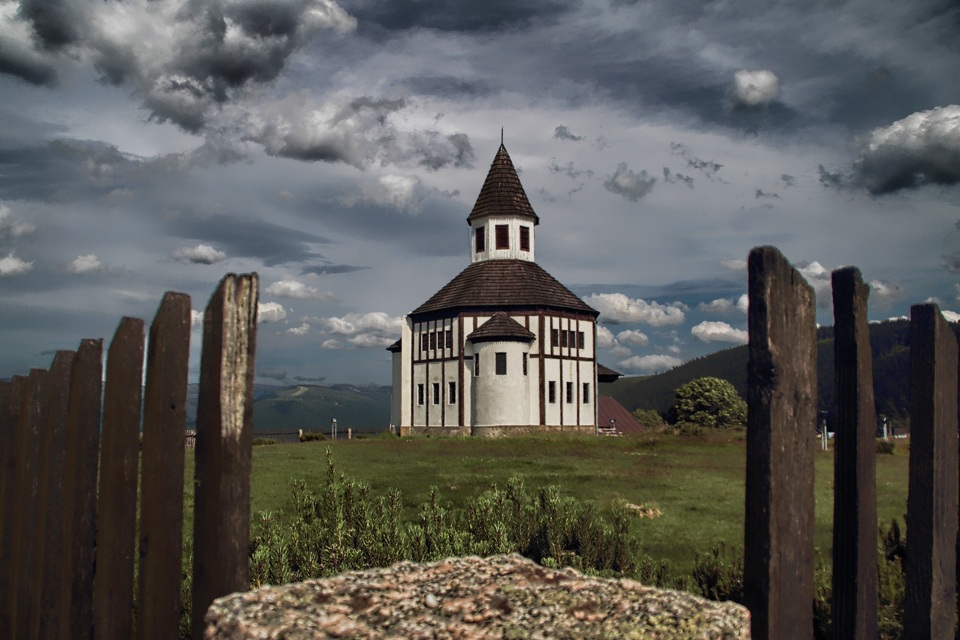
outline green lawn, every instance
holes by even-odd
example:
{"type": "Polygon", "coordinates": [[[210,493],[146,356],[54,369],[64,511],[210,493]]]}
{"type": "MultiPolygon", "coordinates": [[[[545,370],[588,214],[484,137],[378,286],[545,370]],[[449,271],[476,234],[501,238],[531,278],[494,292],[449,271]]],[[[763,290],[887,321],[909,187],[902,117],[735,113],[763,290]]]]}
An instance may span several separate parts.
{"type": "MultiPolygon", "coordinates": [[[[633,517],[630,525],[640,539],[643,552],[655,559],[667,559],[675,573],[689,571],[697,551],[706,551],[719,542],[742,546],[743,528],[745,438],[742,432],[715,432],[703,437],[660,435],[639,438],[543,437],[491,440],[448,438],[377,438],[331,442],[265,446],[254,448],[252,512],[289,508],[292,480],[303,480],[315,488],[326,479],[326,451],[330,450],[337,471],[368,484],[376,496],[393,487],[401,490],[406,511],[412,519],[418,505],[426,501],[431,487],[436,487],[441,500],[460,505],[495,484],[503,485],[510,477],[520,476],[529,488],[556,484],[563,494],[594,503],[604,512],[626,502],[660,510],[659,518],[633,517]]],[[[895,455],[878,455],[879,522],[886,524],[894,517],[902,519],[906,509],[908,457],[903,449],[895,455]]],[[[833,452],[816,452],[817,545],[826,558],[831,545],[833,452]]],[[[192,478],[192,455],[188,455],[188,478],[192,478]]]]}

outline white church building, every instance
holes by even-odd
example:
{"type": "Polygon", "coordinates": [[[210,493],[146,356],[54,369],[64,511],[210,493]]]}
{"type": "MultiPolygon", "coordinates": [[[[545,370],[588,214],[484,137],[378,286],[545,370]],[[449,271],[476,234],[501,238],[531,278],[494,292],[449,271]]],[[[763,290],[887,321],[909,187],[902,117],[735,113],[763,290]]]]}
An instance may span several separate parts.
{"type": "Polygon", "coordinates": [[[505,147],[501,144],[467,222],[470,227],[471,264],[403,320],[401,340],[391,345],[393,389],[390,420],[402,435],[419,434],[475,435],[489,437],[544,431],[595,432],[597,427],[597,395],[598,367],[595,356],[597,310],[592,309],[535,262],[535,230],[540,220],[530,204],[505,147]]]}

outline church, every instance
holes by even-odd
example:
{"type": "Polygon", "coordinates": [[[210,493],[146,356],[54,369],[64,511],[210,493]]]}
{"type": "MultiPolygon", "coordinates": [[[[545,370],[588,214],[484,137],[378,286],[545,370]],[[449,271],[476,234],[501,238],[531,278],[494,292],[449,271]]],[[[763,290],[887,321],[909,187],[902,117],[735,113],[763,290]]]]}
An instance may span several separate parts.
{"type": "MultiPolygon", "coordinates": [[[[501,144],[469,217],[471,264],[403,320],[401,339],[387,349],[392,352],[392,379],[391,422],[401,435],[421,434],[493,437],[549,431],[591,433],[597,432],[597,402],[596,321],[599,314],[535,263],[535,231],[540,222],[528,199],[506,148],[501,144]]],[[[608,371],[600,367],[601,378],[608,371]]]]}

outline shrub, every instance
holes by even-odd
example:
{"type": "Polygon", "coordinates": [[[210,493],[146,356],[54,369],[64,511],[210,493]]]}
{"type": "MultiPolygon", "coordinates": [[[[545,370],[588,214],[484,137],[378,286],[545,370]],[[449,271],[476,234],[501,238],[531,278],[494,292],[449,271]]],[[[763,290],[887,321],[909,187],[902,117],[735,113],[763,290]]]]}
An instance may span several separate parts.
{"type": "Polygon", "coordinates": [[[878,439],[876,442],[876,453],[881,454],[889,454],[891,455],[895,453],[896,445],[895,440],[888,440],[878,439]]]}
{"type": "Polygon", "coordinates": [[[324,441],[326,437],[322,432],[316,431],[302,431],[299,437],[299,442],[303,443],[308,442],[320,441],[324,441]]]}
{"type": "Polygon", "coordinates": [[[639,424],[643,427],[650,429],[656,429],[664,427],[665,421],[659,412],[653,409],[636,409],[633,414],[639,424]]]}
{"type": "Polygon", "coordinates": [[[252,446],[261,446],[274,445],[279,444],[279,441],[275,439],[262,437],[258,437],[253,439],[252,446]]]}
{"type": "Polygon", "coordinates": [[[741,426],[746,422],[747,412],[746,404],[731,383],[723,379],[712,377],[702,377],[693,380],[677,388],[675,392],[675,401],[671,411],[671,421],[675,423],[687,423],[709,427],[728,427],[741,426]]]}

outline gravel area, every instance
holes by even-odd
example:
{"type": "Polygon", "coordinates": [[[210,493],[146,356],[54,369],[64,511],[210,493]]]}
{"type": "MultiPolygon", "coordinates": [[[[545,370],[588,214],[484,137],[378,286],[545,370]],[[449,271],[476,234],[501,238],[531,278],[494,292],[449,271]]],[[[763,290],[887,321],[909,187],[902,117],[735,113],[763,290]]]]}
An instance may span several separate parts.
{"type": "Polygon", "coordinates": [[[684,592],[651,588],[630,580],[613,580],[588,577],[572,569],[550,570],[518,555],[503,555],[486,558],[453,558],[431,564],[401,563],[388,568],[346,573],[334,577],[234,594],[216,600],[207,612],[205,638],[225,640],[252,639],[385,638],[481,640],[492,639],[741,639],[750,637],[749,611],[737,604],[711,602],[684,592]]]}

